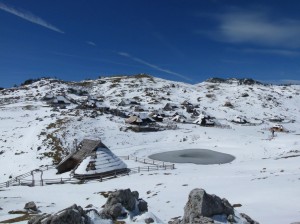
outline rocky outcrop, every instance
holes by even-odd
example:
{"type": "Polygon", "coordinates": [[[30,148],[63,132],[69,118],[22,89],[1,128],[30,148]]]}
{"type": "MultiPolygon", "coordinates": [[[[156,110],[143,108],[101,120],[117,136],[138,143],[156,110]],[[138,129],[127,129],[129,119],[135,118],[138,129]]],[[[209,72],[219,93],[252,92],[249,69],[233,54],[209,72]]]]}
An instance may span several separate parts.
{"type": "Polygon", "coordinates": [[[36,216],[30,220],[29,219],[28,224],[91,224],[90,219],[86,214],[84,210],[80,207],[75,204],[74,205],[56,213],[52,215],[47,214],[36,216]]]}
{"type": "Polygon", "coordinates": [[[236,83],[240,85],[252,85],[256,84],[258,85],[262,85],[262,83],[256,80],[254,80],[250,78],[240,78],[242,79],[234,78],[230,78],[226,79],[220,78],[209,78],[210,79],[206,80],[206,82],[215,83],[222,83],[231,84],[236,83]]]}
{"type": "Polygon", "coordinates": [[[114,220],[121,216],[127,216],[129,212],[133,213],[138,214],[148,211],[148,207],[147,202],[141,199],[139,199],[139,193],[136,191],[131,192],[130,188],[123,190],[117,190],[117,191],[110,194],[104,206],[104,209],[100,212],[100,216],[107,219],[112,219],[114,220]]]}
{"type": "Polygon", "coordinates": [[[31,202],[26,203],[24,207],[24,209],[29,210],[36,212],[38,211],[37,207],[35,203],[36,202],[31,201],[31,202]]]}
{"type": "MultiPolygon", "coordinates": [[[[82,224],[105,223],[112,223],[119,218],[125,218],[135,219],[141,215],[145,215],[145,223],[151,223],[158,219],[153,215],[149,217],[147,216],[148,206],[147,202],[142,199],[139,199],[139,193],[136,191],[131,191],[129,188],[124,190],[118,190],[114,192],[110,193],[102,211],[99,214],[95,209],[91,209],[84,211],[81,206],[74,205],[56,213],[51,215],[47,214],[39,215],[34,217],[28,221],[28,224],[82,224]]],[[[34,206],[31,202],[27,207],[34,208],[34,206]]]]}
{"type": "Polygon", "coordinates": [[[216,215],[226,214],[227,215],[234,214],[234,212],[233,208],[226,199],[222,199],[215,195],[210,195],[205,192],[205,190],[201,189],[195,189],[190,192],[188,201],[184,209],[184,213],[183,222],[186,223],[194,223],[194,219],[198,219],[202,217],[210,217],[216,215]]]}
{"type": "Polygon", "coordinates": [[[259,223],[252,219],[247,215],[243,213],[240,213],[241,217],[242,217],[250,224],[259,224],[259,223]]]}
{"type": "Polygon", "coordinates": [[[189,197],[184,209],[184,215],[182,220],[176,219],[168,223],[173,224],[210,224],[215,223],[215,219],[217,216],[219,220],[220,217],[230,223],[234,223],[240,221],[245,224],[259,224],[248,216],[244,214],[239,214],[238,217],[235,213],[233,206],[229,203],[227,199],[223,198],[223,199],[215,195],[207,194],[205,190],[196,188],[190,192],[189,197]]]}

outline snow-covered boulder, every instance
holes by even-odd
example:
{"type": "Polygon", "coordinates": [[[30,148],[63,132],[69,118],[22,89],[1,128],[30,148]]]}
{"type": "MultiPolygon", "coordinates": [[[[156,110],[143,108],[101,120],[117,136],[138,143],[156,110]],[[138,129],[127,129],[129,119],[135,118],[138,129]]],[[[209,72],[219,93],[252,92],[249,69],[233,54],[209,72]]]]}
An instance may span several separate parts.
{"type": "Polygon", "coordinates": [[[24,209],[34,211],[38,211],[37,207],[35,203],[36,202],[31,201],[31,202],[26,203],[24,207],[24,209]]]}
{"type": "Polygon", "coordinates": [[[117,218],[121,216],[125,217],[129,215],[131,216],[135,216],[147,211],[148,211],[147,201],[146,203],[143,199],[139,199],[139,194],[135,191],[131,192],[130,188],[123,190],[118,190],[110,194],[104,206],[104,209],[100,212],[100,216],[103,218],[116,220],[117,218]]]}
{"type": "Polygon", "coordinates": [[[182,220],[176,219],[168,223],[175,224],[187,224],[200,223],[198,224],[222,223],[233,222],[243,224],[259,224],[255,221],[245,214],[241,214],[234,210],[233,206],[229,203],[227,199],[223,198],[223,199],[215,195],[207,194],[205,190],[197,188],[191,191],[189,195],[188,201],[185,206],[184,211],[184,215],[182,220]]]}
{"type": "Polygon", "coordinates": [[[202,216],[206,217],[210,217],[216,215],[224,214],[229,215],[234,214],[234,210],[233,208],[226,199],[222,199],[215,195],[210,195],[205,192],[205,190],[201,189],[195,189],[190,192],[188,201],[184,209],[184,215],[183,219],[184,223],[193,223],[195,218],[199,218],[202,216]]]}

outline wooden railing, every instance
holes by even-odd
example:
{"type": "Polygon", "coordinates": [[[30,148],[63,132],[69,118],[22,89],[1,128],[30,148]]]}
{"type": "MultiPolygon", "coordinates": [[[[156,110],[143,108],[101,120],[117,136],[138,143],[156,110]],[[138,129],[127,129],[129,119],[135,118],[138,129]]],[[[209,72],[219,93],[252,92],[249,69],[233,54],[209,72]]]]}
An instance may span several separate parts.
{"type": "MultiPolygon", "coordinates": [[[[23,179],[33,174],[38,172],[47,170],[48,169],[55,166],[49,166],[42,169],[37,169],[18,176],[4,183],[0,183],[0,187],[21,186],[30,186],[32,187],[37,186],[41,186],[55,184],[63,184],[67,183],[76,184],[84,183],[88,181],[94,180],[102,182],[103,181],[120,176],[128,175],[136,173],[145,172],[155,171],[160,170],[170,170],[175,169],[175,164],[165,164],[162,162],[163,165],[155,165],[131,168],[119,170],[103,173],[87,175],[82,175],[74,174],[74,176],[68,178],[64,178],[44,179],[41,176],[41,180],[34,180],[23,179]]],[[[151,161],[153,164],[152,160],[145,160],[145,163],[151,161]]],[[[136,159],[139,160],[144,161],[143,159],[136,159]]]]}
{"type": "MultiPolygon", "coordinates": [[[[31,176],[32,176],[37,173],[45,171],[50,169],[54,169],[56,167],[52,165],[47,165],[38,169],[32,170],[28,172],[17,176],[12,178],[6,182],[0,183],[0,188],[3,187],[7,187],[15,185],[21,185],[21,181],[24,181],[25,178],[31,176]]],[[[31,181],[32,182],[35,180],[31,181]]]]}
{"type": "Polygon", "coordinates": [[[166,162],[155,160],[144,158],[140,158],[133,156],[119,156],[119,158],[122,158],[124,160],[132,160],[136,162],[139,162],[145,164],[149,164],[159,166],[173,166],[171,165],[175,166],[174,164],[167,162],[166,162]]]}

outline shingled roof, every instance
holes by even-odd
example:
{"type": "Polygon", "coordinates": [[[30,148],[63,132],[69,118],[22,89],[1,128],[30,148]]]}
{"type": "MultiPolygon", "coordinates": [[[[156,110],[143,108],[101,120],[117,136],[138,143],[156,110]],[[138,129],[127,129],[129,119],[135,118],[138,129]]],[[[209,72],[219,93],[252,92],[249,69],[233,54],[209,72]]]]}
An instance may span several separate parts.
{"type": "Polygon", "coordinates": [[[62,173],[70,171],[76,167],[85,157],[98,147],[104,147],[108,148],[99,140],[95,140],[85,139],[82,141],[81,141],[77,148],[76,147],[75,151],[70,154],[63,160],[58,164],[56,168],[58,171],[58,173],[62,173]]]}

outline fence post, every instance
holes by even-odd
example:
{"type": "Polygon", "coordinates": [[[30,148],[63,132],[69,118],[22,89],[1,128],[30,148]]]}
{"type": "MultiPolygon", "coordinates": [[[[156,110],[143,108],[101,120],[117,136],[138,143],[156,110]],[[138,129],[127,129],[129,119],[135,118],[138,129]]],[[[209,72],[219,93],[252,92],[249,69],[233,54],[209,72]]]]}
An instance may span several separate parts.
{"type": "Polygon", "coordinates": [[[153,159],[153,164],[154,166],[155,162],[153,159]]]}
{"type": "Polygon", "coordinates": [[[117,176],[117,172],[115,170],[115,174],[114,176],[116,179],[117,176]]]}
{"type": "Polygon", "coordinates": [[[35,184],[33,171],[31,171],[32,179],[32,185],[34,188],[35,184]]]}
{"type": "Polygon", "coordinates": [[[172,169],[175,169],[175,164],[172,164],[172,169]]]}
{"type": "Polygon", "coordinates": [[[43,184],[43,172],[44,171],[40,170],[41,174],[41,186],[45,186],[43,184]]]}
{"type": "Polygon", "coordinates": [[[148,167],[148,173],[149,171],[149,165],[148,167]]]}
{"type": "Polygon", "coordinates": [[[126,160],[129,160],[129,156],[128,154],[128,159],[126,160]]]}
{"type": "Polygon", "coordinates": [[[138,167],[138,172],[140,172],[140,167],[138,167]]]}
{"type": "Polygon", "coordinates": [[[145,163],[145,158],[144,160],[144,165],[145,163]]]}
{"type": "Polygon", "coordinates": [[[137,161],[137,156],[135,159],[136,163],[137,161]]]}
{"type": "Polygon", "coordinates": [[[61,178],[61,185],[63,183],[62,176],[61,178]]]}

